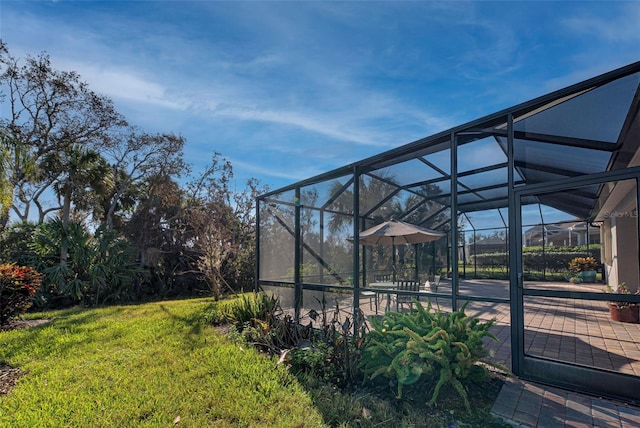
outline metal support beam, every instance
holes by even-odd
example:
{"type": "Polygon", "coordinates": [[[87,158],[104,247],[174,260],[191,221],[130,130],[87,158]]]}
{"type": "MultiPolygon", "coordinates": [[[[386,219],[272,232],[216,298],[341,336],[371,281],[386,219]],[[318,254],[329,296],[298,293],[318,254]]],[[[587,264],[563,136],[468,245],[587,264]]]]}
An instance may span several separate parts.
{"type": "MultiPolygon", "coordinates": [[[[354,320],[358,319],[357,315],[359,310],[360,278],[359,272],[360,260],[360,246],[359,242],[360,224],[360,217],[359,208],[360,198],[359,194],[360,186],[360,172],[357,166],[353,166],[353,171],[353,270],[352,274],[353,290],[353,318],[354,320]]],[[[354,334],[358,333],[355,329],[359,328],[354,321],[354,334]]]]}
{"type": "Polygon", "coordinates": [[[508,170],[508,186],[509,190],[508,195],[509,248],[509,267],[510,289],[511,341],[512,367],[513,373],[517,375],[521,372],[522,365],[524,324],[523,317],[523,300],[521,291],[523,279],[521,269],[521,261],[519,256],[521,252],[520,237],[521,222],[519,205],[514,192],[515,175],[513,120],[513,115],[509,113],[507,129],[508,130],[507,143],[507,150],[509,167],[508,170]]]}
{"type": "Polygon", "coordinates": [[[255,233],[255,256],[256,264],[255,262],[254,285],[254,292],[259,292],[260,270],[260,220],[261,218],[260,213],[260,209],[261,199],[256,199],[255,212],[256,212],[255,233]]]}
{"type": "Polygon", "coordinates": [[[452,295],[452,311],[457,311],[457,296],[459,288],[458,281],[458,243],[457,239],[458,229],[457,214],[458,216],[457,207],[458,204],[457,197],[458,164],[457,159],[457,139],[456,135],[453,131],[450,136],[451,158],[451,200],[450,204],[451,228],[451,242],[450,251],[451,257],[452,287],[451,291],[452,295]]]}
{"type": "Polygon", "coordinates": [[[295,187],[295,229],[294,244],[295,248],[294,253],[294,319],[296,323],[299,323],[301,310],[303,302],[303,293],[301,273],[302,254],[301,223],[301,200],[300,187],[295,187]]]}

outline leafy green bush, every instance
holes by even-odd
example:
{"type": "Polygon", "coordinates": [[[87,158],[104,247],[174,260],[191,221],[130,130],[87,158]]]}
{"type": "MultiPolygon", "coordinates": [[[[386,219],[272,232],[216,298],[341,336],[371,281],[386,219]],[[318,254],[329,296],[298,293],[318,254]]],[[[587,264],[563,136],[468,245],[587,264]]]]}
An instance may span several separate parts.
{"type": "Polygon", "coordinates": [[[286,357],[289,367],[293,374],[298,375],[303,374],[310,375],[319,380],[331,381],[335,376],[335,366],[330,363],[330,356],[332,352],[330,345],[320,342],[313,345],[310,341],[301,343],[296,347],[289,351],[286,357]]]}
{"type": "Polygon", "coordinates": [[[327,311],[327,302],[323,299],[321,303],[321,313],[313,310],[307,316],[319,324],[317,329],[313,330],[311,321],[307,326],[311,331],[310,339],[315,346],[323,351],[324,357],[324,374],[320,377],[331,382],[335,385],[342,387],[352,384],[362,378],[359,366],[365,336],[368,330],[362,311],[358,310],[353,318],[349,317],[339,317],[341,311],[337,300],[333,311],[327,311]]]}
{"type": "Polygon", "coordinates": [[[11,319],[25,312],[31,305],[36,292],[40,286],[41,282],[41,276],[36,270],[29,267],[19,266],[12,264],[2,264],[0,267],[0,325],[7,323],[11,319]]]}
{"type": "Polygon", "coordinates": [[[65,229],[60,219],[56,218],[37,226],[29,247],[33,254],[30,264],[44,274],[43,285],[38,294],[39,299],[38,303],[49,307],[64,306],[80,303],[87,305],[133,301],[139,298],[137,285],[145,273],[139,267],[135,257],[135,250],[129,241],[117,235],[114,231],[101,227],[92,233],[84,224],[71,221],[65,229]],[[67,260],[63,265],[60,261],[60,249],[63,242],[67,244],[67,260]]]}
{"type": "Polygon", "coordinates": [[[508,372],[506,368],[485,359],[489,354],[482,341],[485,336],[497,341],[488,329],[495,324],[495,319],[481,324],[477,318],[469,319],[464,312],[466,305],[458,311],[446,314],[440,311],[432,311],[430,301],[425,309],[418,301],[414,301],[416,309],[409,313],[388,313],[381,319],[371,319],[373,330],[367,334],[362,355],[361,368],[365,375],[365,380],[372,380],[380,376],[397,380],[397,396],[402,399],[403,387],[411,385],[419,385],[423,387],[435,383],[429,405],[433,405],[437,400],[442,386],[449,384],[462,398],[466,408],[471,411],[464,383],[485,380],[488,376],[487,366],[493,366],[508,372]]]}
{"type": "Polygon", "coordinates": [[[366,328],[363,314],[359,313],[355,320],[349,317],[340,319],[339,315],[341,311],[336,301],[335,311],[327,311],[327,303],[324,299],[320,302],[322,308],[320,312],[313,310],[306,314],[308,324],[296,323],[292,315],[283,311],[278,297],[262,293],[243,295],[234,300],[215,302],[204,313],[205,321],[216,324],[227,322],[232,323],[236,329],[233,334],[238,334],[243,341],[252,345],[263,351],[280,357],[280,364],[285,362],[295,375],[310,375],[339,386],[345,386],[354,382],[360,375],[358,368],[360,353],[366,328]]]}
{"type": "MultiPolygon", "coordinates": [[[[595,244],[588,247],[584,246],[579,246],[545,247],[543,252],[543,247],[523,247],[522,262],[525,271],[540,271],[545,270],[553,272],[566,272],[568,264],[576,257],[584,257],[593,258],[597,261],[600,256],[600,245],[595,244]]],[[[488,253],[470,255],[470,264],[479,267],[489,267],[496,268],[502,265],[505,271],[508,265],[508,254],[504,252],[488,253]]]]}
{"type": "Polygon", "coordinates": [[[527,246],[522,249],[523,253],[564,253],[571,252],[583,254],[589,254],[595,257],[595,255],[600,253],[601,244],[591,244],[587,245],[583,245],[561,246],[556,245],[550,246],[527,246]]]}
{"type": "Polygon", "coordinates": [[[261,293],[247,293],[227,302],[217,302],[216,309],[209,309],[207,315],[210,320],[225,320],[233,325],[244,341],[253,345],[262,351],[277,355],[284,350],[293,348],[304,338],[309,338],[309,328],[304,328],[294,322],[290,314],[285,314],[281,306],[279,296],[261,293]]]}
{"type": "Polygon", "coordinates": [[[37,228],[37,224],[17,222],[6,226],[0,232],[0,261],[5,262],[13,262],[19,265],[27,265],[32,266],[31,263],[34,254],[30,247],[32,241],[37,228]]]}
{"type": "Polygon", "coordinates": [[[260,320],[269,323],[278,314],[282,311],[278,296],[262,293],[247,293],[242,295],[236,300],[229,304],[227,311],[227,315],[230,321],[234,323],[238,328],[255,320],[260,320]]]}

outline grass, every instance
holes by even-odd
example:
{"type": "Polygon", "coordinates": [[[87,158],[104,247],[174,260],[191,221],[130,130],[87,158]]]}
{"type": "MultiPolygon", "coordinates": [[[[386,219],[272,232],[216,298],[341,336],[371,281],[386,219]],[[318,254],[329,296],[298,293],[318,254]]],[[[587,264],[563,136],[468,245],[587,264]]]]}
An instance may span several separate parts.
{"type": "MultiPolygon", "coordinates": [[[[473,264],[467,264],[465,269],[461,263],[458,271],[460,275],[467,278],[486,279],[508,279],[509,277],[507,266],[499,267],[489,267],[483,266],[476,269],[474,268],[473,264]]],[[[536,281],[553,281],[566,282],[566,277],[569,272],[568,271],[560,272],[553,272],[549,270],[545,272],[541,270],[526,270],[524,273],[525,280],[536,281]]],[[[597,274],[597,281],[601,281],[601,274],[597,274]]]]}
{"type": "MultiPolygon", "coordinates": [[[[506,423],[490,414],[490,410],[504,382],[504,376],[497,373],[480,382],[466,382],[467,396],[471,405],[469,412],[457,391],[445,384],[435,405],[427,406],[432,396],[436,382],[424,382],[406,386],[402,400],[396,398],[397,382],[381,377],[363,384],[361,373],[350,381],[345,382],[344,374],[351,373],[342,352],[336,350],[343,347],[344,337],[339,333],[333,340],[316,336],[312,341],[316,350],[309,348],[303,351],[298,349],[288,353],[286,361],[292,371],[311,396],[315,407],[322,414],[325,424],[334,427],[454,427],[458,428],[469,427],[509,427],[506,423]]],[[[243,338],[261,348],[277,352],[282,346],[290,348],[298,340],[291,336],[293,332],[282,324],[285,320],[279,310],[279,302],[276,306],[266,295],[251,295],[212,304],[205,312],[207,321],[214,323],[222,323],[231,319],[236,326],[241,326],[243,332],[234,332],[228,337],[243,338]],[[274,337],[293,339],[293,342],[281,342],[274,348],[274,337]],[[255,323],[247,322],[254,319],[271,320],[260,323],[261,327],[256,331],[255,323]],[[269,314],[269,308],[276,310],[269,314]]],[[[355,342],[350,342],[352,358],[359,360],[355,342]]],[[[342,321],[333,321],[333,311],[326,313],[330,324],[337,322],[340,331],[342,321]]],[[[309,345],[309,339],[304,339],[305,347],[309,345]]],[[[323,317],[316,322],[324,325],[323,317]]],[[[302,324],[309,320],[303,317],[302,324]]]]}
{"type": "Polygon", "coordinates": [[[456,393],[442,399],[437,407],[428,407],[429,392],[409,394],[402,400],[397,400],[388,384],[360,386],[343,389],[304,374],[295,377],[273,358],[257,352],[254,348],[223,335],[210,326],[203,315],[213,306],[208,298],[86,310],[79,309],[26,315],[30,318],[51,317],[53,322],[28,329],[0,332],[0,362],[26,371],[12,392],[0,398],[0,427],[170,427],[328,427],[506,427],[489,412],[501,384],[498,380],[468,390],[474,413],[468,414],[456,393]]]}
{"type": "Polygon", "coordinates": [[[206,300],[186,300],[88,310],[72,310],[45,314],[56,318],[50,323],[25,330],[0,332],[0,362],[25,370],[28,374],[21,377],[15,389],[6,396],[0,396],[0,427],[93,427],[172,426],[179,419],[179,426],[192,427],[214,426],[219,427],[306,427],[325,426],[309,395],[292,375],[282,366],[275,368],[274,361],[261,355],[249,346],[242,346],[226,339],[202,321],[202,309],[210,303],[206,300]]]}
{"type": "Polygon", "coordinates": [[[511,426],[489,413],[503,382],[497,379],[473,386],[469,388],[469,400],[472,406],[472,412],[468,413],[458,395],[448,388],[443,389],[438,405],[430,408],[425,404],[430,398],[430,391],[413,390],[401,400],[397,400],[388,384],[366,385],[368,386],[342,390],[311,377],[302,376],[300,380],[310,393],[316,407],[324,417],[324,422],[333,427],[368,427],[455,428],[481,427],[486,428],[507,428],[511,426]]]}

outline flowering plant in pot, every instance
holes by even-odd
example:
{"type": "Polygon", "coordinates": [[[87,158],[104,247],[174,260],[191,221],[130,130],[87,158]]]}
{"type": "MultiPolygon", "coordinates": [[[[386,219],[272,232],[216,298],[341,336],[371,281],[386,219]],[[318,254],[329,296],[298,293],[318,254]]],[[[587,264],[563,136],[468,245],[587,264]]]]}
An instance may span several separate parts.
{"type": "MultiPolygon", "coordinates": [[[[610,301],[608,304],[610,311],[611,319],[615,321],[634,323],[640,323],[640,303],[624,301],[610,301]]],[[[611,293],[631,295],[631,292],[625,283],[620,283],[615,290],[610,284],[606,286],[605,291],[611,293]]],[[[638,295],[640,294],[640,290],[638,290],[633,294],[638,295]]]]}
{"type": "Polygon", "coordinates": [[[597,262],[594,257],[576,257],[569,262],[568,268],[571,273],[573,277],[577,277],[581,278],[585,282],[595,282],[596,276],[596,272],[595,270],[597,262]]]}

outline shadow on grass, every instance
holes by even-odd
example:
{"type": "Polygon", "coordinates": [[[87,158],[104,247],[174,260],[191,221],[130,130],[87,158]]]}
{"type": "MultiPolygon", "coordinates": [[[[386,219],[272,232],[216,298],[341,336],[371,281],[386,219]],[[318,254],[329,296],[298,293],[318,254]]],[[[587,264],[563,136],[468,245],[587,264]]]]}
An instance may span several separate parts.
{"type": "Polygon", "coordinates": [[[394,393],[396,387],[387,380],[355,385],[342,389],[306,374],[300,374],[297,379],[307,391],[315,406],[322,415],[325,423],[330,426],[359,427],[405,426],[431,428],[468,426],[494,428],[504,428],[510,425],[491,415],[490,410],[504,382],[502,378],[498,377],[468,386],[468,395],[472,408],[472,414],[468,413],[458,394],[451,388],[443,387],[437,405],[427,406],[434,385],[420,384],[406,389],[403,399],[397,399],[394,393]]]}
{"type": "Polygon", "coordinates": [[[159,307],[162,311],[170,317],[170,319],[181,324],[187,328],[187,335],[186,340],[194,347],[199,345],[201,341],[201,335],[203,327],[205,324],[201,311],[195,311],[186,316],[177,314],[177,313],[171,310],[166,305],[160,304],[159,307]]]}
{"type": "MultiPolygon", "coordinates": [[[[46,358],[53,354],[63,356],[72,352],[76,347],[86,343],[86,335],[91,336],[103,331],[108,328],[108,324],[98,322],[104,315],[95,311],[82,308],[72,308],[55,317],[49,322],[11,333],[5,342],[0,335],[0,343],[2,347],[0,354],[0,361],[8,361],[20,354],[30,353],[37,358],[46,358]]],[[[122,309],[114,308],[111,312],[118,313],[122,309]]]]}

